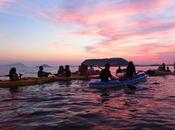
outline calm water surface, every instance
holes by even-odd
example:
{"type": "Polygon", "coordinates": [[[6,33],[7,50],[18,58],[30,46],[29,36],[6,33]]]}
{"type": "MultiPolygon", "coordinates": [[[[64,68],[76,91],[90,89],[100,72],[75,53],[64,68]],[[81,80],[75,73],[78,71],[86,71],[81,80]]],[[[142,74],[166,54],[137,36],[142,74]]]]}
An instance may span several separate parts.
{"type": "Polygon", "coordinates": [[[124,87],[115,89],[103,90],[91,89],[88,85],[90,81],[82,81],[56,82],[47,84],[24,87],[16,89],[4,89],[0,88],[0,129],[5,130],[119,130],[148,130],[152,129],[157,130],[171,130],[175,129],[175,76],[166,76],[162,77],[150,77],[147,82],[136,85],[145,89],[136,91],[134,94],[126,94],[124,87]]]}

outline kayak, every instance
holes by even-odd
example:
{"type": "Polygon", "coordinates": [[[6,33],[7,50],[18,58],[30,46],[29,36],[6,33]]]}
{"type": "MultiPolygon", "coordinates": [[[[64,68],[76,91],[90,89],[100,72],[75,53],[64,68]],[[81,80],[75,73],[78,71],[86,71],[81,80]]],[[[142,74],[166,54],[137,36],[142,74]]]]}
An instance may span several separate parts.
{"type": "Polygon", "coordinates": [[[131,79],[121,80],[122,81],[118,80],[111,80],[106,82],[102,81],[98,81],[92,82],[89,84],[89,87],[94,88],[108,88],[115,87],[124,86],[131,85],[146,81],[148,77],[147,76],[146,74],[142,72],[143,73],[138,73],[135,77],[131,79]]]}
{"type": "Polygon", "coordinates": [[[70,77],[47,77],[39,78],[31,77],[25,78],[18,80],[15,81],[5,80],[0,81],[0,88],[7,88],[16,87],[25,86],[34,85],[48,83],[58,81],[63,81],[78,80],[87,80],[94,79],[98,79],[99,76],[92,76],[88,77],[82,76],[72,76],[70,77]]]}
{"type": "Polygon", "coordinates": [[[163,71],[153,70],[150,70],[146,71],[146,75],[147,74],[150,76],[162,76],[171,75],[175,75],[175,72],[171,72],[163,71]]]}

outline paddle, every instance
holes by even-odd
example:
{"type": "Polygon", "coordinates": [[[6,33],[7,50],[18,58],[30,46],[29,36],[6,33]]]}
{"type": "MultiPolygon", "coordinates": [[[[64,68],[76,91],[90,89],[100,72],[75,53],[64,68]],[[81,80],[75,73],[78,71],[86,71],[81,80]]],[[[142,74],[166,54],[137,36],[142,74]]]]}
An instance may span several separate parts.
{"type": "Polygon", "coordinates": [[[9,75],[0,75],[0,77],[9,77],[9,75]]]}
{"type": "MultiPolygon", "coordinates": [[[[9,73],[8,75],[0,75],[0,77],[10,77],[9,73]]],[[[23,74],[19,73],[18,78],[19,76],[20,80],[23,74]]]]}

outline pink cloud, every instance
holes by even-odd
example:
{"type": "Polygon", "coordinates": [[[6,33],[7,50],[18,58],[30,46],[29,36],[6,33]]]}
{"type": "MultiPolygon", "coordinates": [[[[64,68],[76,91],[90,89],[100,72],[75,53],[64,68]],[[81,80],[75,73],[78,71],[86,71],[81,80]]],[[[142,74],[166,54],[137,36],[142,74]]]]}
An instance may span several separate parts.
{"type": "MultiPolygon", "coordinates": [[[[139,9],[138,7],[137,9],[138,4],[137,6],[128,6],[124,8],[109,9],[109,7],[105,7],[99,8],[91,13],[92,14],[87,14],[88,11],[70,11],[72,12],[66,11],[65,10],[62,17],[56,16],[53,17],[54,21],[62,21],[79,23],[84,24],[87,26],[87,31],[85,31],[87,35],[87,33],[92,34],[91,30],[88,29],[88,26],[95,26],[99,28],[97,32],[94,34],[98,34],[105,37],[109,38],[109,41],[113,41],[119,39],[119,40],[124,39],[131,36],[138,35],[148,34],[153,32],[154,31],[159,31],[171,28],[171,27],[175,25],[169,26],[169,23],[161,23],[155,20],[153,21],[132,21],[128,20],[129,17],[133,15],[138,13],[139,9]]],[[[162,9],[166,4],[162,4],[165,2],[161,1],[156,1],[154,5],[155,9],[157,5],[161,5],[162,9]]],[[[150,10],[150,9],[149,5],[148,7],[144,5],[143,7],[150,10]]]]}
{"type": "Polygon", "coordinates": [[[171,63],[172,65],[175,61],[175,51],[167,51],[169,52],[164,52],[159,54],[159,58],[160,58],[162,62],[171,63]]]}
{"type": "MultiPolygon", "coordinates": [[[[156,0],[152,1],[144,0],[137,3],[124,4],[120,6],[115,7],[109,4],[99,4],[97,8],[91,9],[85,6],[79,7],[75,10],[70,10],[63,8],[52,7],[45,9],[38,6],[34,6],[35,8],[24,6],[24,8],[28,8],[28,10],[31,10],[31,13],[35,18],[44,20],[55,23],[70,24],[74,23],[75,24],[84,26],[84,31],[78,29],[72,32],[68,32],[67,36],[76,35],[81,39],[83,35],[90,36],[100,36],[105,38],[94,45],[87,45],[85,48],[87,54],[92,54],[96,56],[103,57],[119,56],[123,57],[127,57],[128,59],[132,59],[138,62],[143,62],[143,60],[147,60],[148,62],[161,61],[164,56],[173,58],[174,44],[169,44],[170,41],[175,41],[172,37],[175,32],[175,26],[174,22],[169,22],[164,19],[160,19],[156,17],[161,14],[167,9],[170,5],[175,3],[173,0],[156,0]]],[[[0,10],[5,4],[9,2],[13,2],[13,0],[0,0],[0,10]]],[[[65,48],[60,44],[53,44],[54,48],[65,48]]],[[[70,30],[73,28],[69,28],[70,30]]]]}
{"type": "Polygon", "coordinates": [[[61,11],[62,15],[60,15],[60,13],[53,15],[54,16],[50,19],[56,21],[57,21],[61,20],[69,22],[79,22],[85,24],[91,25],[93,24],[97,24],[102,22],[111,21],[111,19],[116,19],[120,21],[120,20],[123,20],[118,18],[121,18],[126,17],[130,15],[134,15],[146,12],[148,13],[152,13],[153,16],[158,13],[162,13],[167,7],[175,3],[173,0],[166,0],[168,1],[162,0],[155,0],[153,1],[145,1],[132,4],[126,4],[120,7],[111,7],[111,5],[104,3],[106,4],[100,4],[98,7],[98,8],[91,10],[89,8],[85,7],[81,7],[77,10],[71,10],[57,9],[59,10],[55,12],[57,12],[61,11]]]}
{"type": "Polygon", "coordinates": [[[154,63],[158,62],[162,63],[160,62],[173,63],[174,61],[175,53],[174,49],[175,51],[175,43],[168,43],[164,45],[160,45],[150,44],[140,45],[136,50],[131,53],[134,53],[129,56],[127,56],[129,60],[130,59],[131,59],[138,63],[144,63],[146,61],[148,63],[154,63]]]}
{"type": "Polygon", "coordinates": [[[130,12],[134,12],[141,13],[145,12],[150,13],[149,15],[151,14],[152,16],[163,13],[170,5],[175,4],[175,1],[171,0],[156,0],[150,1],[146,0],[142,0],[142,1],[135,2],[123,5],[122,8],[124,10],[130,12]]]}
{"type": "Polygon", "coordinates": [[[119,57],[123,57],[129,60],[132,60],[137,63],[157,63],[161,62],[172,63],[174,59],[175,55],[175,43],[153,44],[150,43],[148,44],[134,46],[120,47],[121,46],[116,44],[109,46],[110,45],[102,46],[100,48],[100,45],[95,47],[90,47],[86,48],[89,52],[100,56],[107,57],[115,56],[119,57]]]}
{"type": "Polygon", "coordinates": [[[0,0],[0,11],[4,11],[4,9],[7,4],[15,2],[17,0],[0,0]]]}

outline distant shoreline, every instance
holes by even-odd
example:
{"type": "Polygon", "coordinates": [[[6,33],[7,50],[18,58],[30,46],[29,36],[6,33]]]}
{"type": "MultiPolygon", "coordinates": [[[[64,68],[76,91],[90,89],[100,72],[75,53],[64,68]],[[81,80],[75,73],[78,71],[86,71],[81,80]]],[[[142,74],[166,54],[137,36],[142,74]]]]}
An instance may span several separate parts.
{"type": "MultiPolygon", "coordinates": [[[[152,64],[148,65],[140,64],[135,64],[135,66],[140,67],[144,67],[153,66],[157,66],[155,67],[160,66],[162,65],[160,64],[152,64]]],[[[22,67],[40,67],[35,65],[31,66],[30,64],[30,66],[23,64],[22,67]]],[[[3,65],[0,64],[0,67],[11,67],[14,65],[5,65],[1,64],[3,65]]],[[[61,65],[47,65],[50,67],[56,67],[61,65]]],[[[70,67],[77,67],[80,65],[71,65],[70,63],[70,67]]],[[[167,66],[175,66],[172,64],[164,64],[167,66]]],[[[116,66],[110,66],[113,67],[118,67],[116,66]]],[[[15,65],[13,66],[18,67],[18,65],[17,66],[15,65]]],[[[43,66],[46,67],[47,69],[47,66],[43,66]]],[[[22,65],[19,66],[20,68],[21,66],[22,65]]],[[[95,65],[94,67],[96,67],[95,65]]]]}
{"type": "MultiPolygon", "coordinates": [[[[156,64],[154,65],[134,65],[137,66],[141,67],[152,66],[161,66],[163,64],[156,64]]],[[[172,64],[164,64],[167,66],[175,66],[172,64]]]]}

